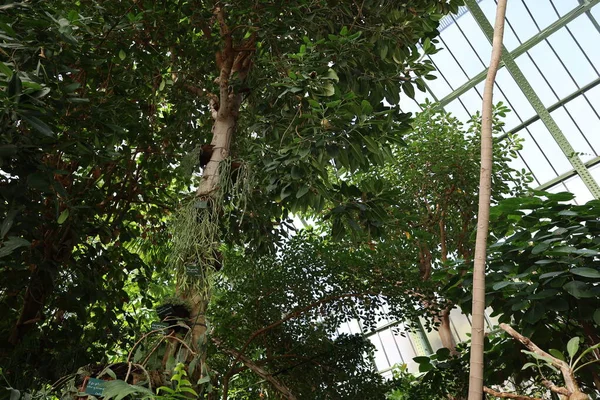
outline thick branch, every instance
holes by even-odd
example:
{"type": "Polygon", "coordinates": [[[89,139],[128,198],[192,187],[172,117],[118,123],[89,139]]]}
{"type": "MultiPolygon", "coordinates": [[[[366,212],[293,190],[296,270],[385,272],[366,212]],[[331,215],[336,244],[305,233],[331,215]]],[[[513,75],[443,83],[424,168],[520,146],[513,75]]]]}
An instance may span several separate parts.
{"type": "Polygon", "coordinates": [[[499,327],[502,329],[525,346],[534,353],[547,359],[557,368],[561,371],[565,383],[565,387],[558,387],[551,382],[547,381],[544,381],[544,385],[554,392],[568,396],[569,400],[589,399],[589,397],[582,393],[577,382],[576,382],[572,368],[566,362],[555,357],[541,349],[528,338],[522,335],[508,325],[503,323],[499,327]]]}
{"type": "Polygon", "coordinates": [[[553,392],[566,396],[569,396],[569,392],[566,388],[557,386],[552,382],[548,380],[543,380],[543,382],[542,382],[547,388],[553,392]]]}
{"type": "Polygon", "coordinates": [[[499,392],[484,386],[483,389],[484,392],[496,397],[503,398],[505,398],[517,400],[541,400],[543,399],[526,396],[513,394],[510,393],[500,392],[499,392]]]}

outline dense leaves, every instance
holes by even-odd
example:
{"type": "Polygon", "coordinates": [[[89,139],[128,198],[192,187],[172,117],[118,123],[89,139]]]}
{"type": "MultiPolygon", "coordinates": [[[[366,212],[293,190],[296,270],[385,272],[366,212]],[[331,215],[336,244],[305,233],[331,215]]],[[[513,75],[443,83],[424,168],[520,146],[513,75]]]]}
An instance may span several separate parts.
{"type": "MultiPolygon", "coordinates": [[[[370,329],[381,319],[395,318],[409,322],[426,315],[421,309],[420,300],[406,290],[417,277],[408,269],[402,267],[394,256],[399,250],[385,247],[373,250],[366,246],[353,246],[347,243],[333,243],[310,232],[302,232],[286,243],[276,256],[256,257],[249,253],[227,254],[223,279],[218,285],[210,311],[214,319],[220,323],[214,327],[214,335],[226,346],[246,355],[282,379],[301,398],[363,398],[369,392],[369,398],[382,398],[383,385],[373,373],[370,361],[363,354],[372,352],[371,345],[362,338],[336,334],[341,323],[357,318],[366,330],[370,329]],[[281,376],[277,371],[286,371],[281,376]]],[[[223,363],[232,372],[239,361],[235,357],[224,359],[217,353],[213,367],[223,363]]],[[[251,386],[246,377],[242,382],[251,386]]],[[[231,374],[224,379],[234,379],[231,374]]]]}
{"type": "Polygon", "coordinates": [[[227,93],[243,94],[231,156],[251,167],[254,179],[244,210],[231,205],[222,242],[259,250],[274,249],[283,231],[279,225],[293,211],[322,210],[338,193],[339,177],[393,157],[388,146],[399,141],[409,119],[397,109],[401,90],[409,96],[429,78],[433,66],[421,56],[435,52],[436,27],[443,14],[456,10],[461,1],[423,0],[399,4],[387,1],[339,2],[333,1],[241,2],[167,1],[104,2],[33,1],[4,5],[0,17],[0,136],[1,255],[3,259],[0,304],[6,312],[0,324],[0,357],[14,386],[35,385],[31,379],[51,380],[89,361],[113,356],[117,348],[127,348],[136,330],[142,330],[136,317],[147,315],[155,293],[164,293],[165,254],[169,247],[165,219],[183,197],[190,182],[183,167],[199,172],[198,160],[184,158],[211,141],[212,116],[209,104],[220,88],[217,79],[227,42],[235,44],[235,51],[253,56],[247,76],[231,75],[227,93]],[[221,10],[224,20],[216,21],[216,9],[221,10]],[[232,29],[223,35],[225,24],[232,29]]]}
{"type": "MultiPolygon", "coordinates": [[[[157,90],[151,86],[154,64],[134,65],[131,57],[120,57],[118,49],[127,48],[107,39],[115,22],[108,2],[104,8],[70,2],[11,3],[0,15],[1,42],[0,95],[1,168],[0,185],[2,228],[0,254],[3,259],[0,303],[4,312],[0,328],[0,356],[6,374],[16,385],[31,384],[32,379],[55,379],[94,359],[100,360],[111,354],[138,330],[137,314],[127,305],[132,290],[139,298],[134,299],[137,309],[152,306],[149,295],[154,267],[161,261],[148,252],[143,260],[139,255],[139,239],[148,238],[147,250],[166,239],[164,215],[176,192],[172,180],[177,175],[172,166],[183,156],[163,147],[170,140],[168,134],[158,135],[157,116],[152,106],[157,90]]],[[[126,34],[118,39],[127,42],[126,34]]]]}
{"type": "MultiPolygon", "coordinates": [[[[600,278],[598,260],[599,243],[598,238],[600,203],[596,200],[580,205],[573,204],[573,195],[569,193],[559,193],[535,192],[533,196],[509,198],[498,203],[491,211],[492,240],[497,241],[489,247],[489,259],[486,283],[486,302],[499,322],[511,323],[541,348],[566,359],[567,355],[575,351],[573,337],[583,341],[583,346],[588,348],[600,342],[597,332],[600,326],[598,282],[600,278]]],[[[536,369],[521,370],[533,360],[526,358],[521,352],[522,346],[509,337],[499,335],[486,345],[486,359],[489,364],[486,383],[500,385],[507,379],[527,387],[529,379],[537,379],[541,376],[536,369]]],[[[459,266],[456,277],[441,290],[461,306],[464,312],[469,313],[471,301],[470,293],[464,290],[471,280],[471,274],[464,268],[459,266]]],[[[599,371],[597,364],[591,364],[578,371],[577,376],[586,392],[597,379],[599,371]]],[[[536,391],[546,391],[540,381],[536,391]]]]}

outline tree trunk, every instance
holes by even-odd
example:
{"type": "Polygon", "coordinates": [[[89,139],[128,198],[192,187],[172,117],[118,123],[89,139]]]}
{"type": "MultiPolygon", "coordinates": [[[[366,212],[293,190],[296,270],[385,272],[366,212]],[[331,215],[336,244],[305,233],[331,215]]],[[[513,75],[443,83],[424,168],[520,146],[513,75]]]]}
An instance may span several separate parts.
{"type": "MultiPolygon", "coordinates": [[[[229,156],[232,139],[235,132],[243,96],[230,83],[230,79],[234,74],[239,82],[244,81],[251,67],[251,59],[255,43],[255,34],[234,46],[232,34],[233,30],[227,25],[225,9],[218,5],[213,11],[219,26],[219,35],[223,45],[222,50],[216,53],[216,63],[219,75],[214,82],[219,84],[219,95],[208,94],[213,121],[211,145],[212,152],[203,172],[202,179],[196,193],[197,197],[205,202],[210,211],[210,215],[219,216],[223,214],[223,205],[218,191],[227,189],[219,187],[225,177],[220,177],[221,165],[229,156]]],[[[200,370],[188,371],[196,378],[207,371],[206,362],[207,324],[205,315],[210,299],[210,279],[204,279],[182,289],[178,289],[178,295],[191,302],[191,342],[199,360],[200,370]]],[[[202,244],[201,254],[194,252],[198,265],[206,270],[204,276],[209,276],[213,265],[214,255],[219,253],[221,238],[215,237],[202,244]]],[[[212,35],[212,31],[206,27],[206,36],[212,35]]],[[[205,93],[201,90],[190,90],[196,93],[205,93]]],[[[217,217],[215,224],[220,224],[217,217]]],[[[214,232],[219,231],[217,226],[214,232]]]]}
{"type": "Polygon", "coordinates": [[[439,320],[440,324],[438,328],[438,333],[440,337],[443,347],[449,349],[452,354],[456,354],[456,343],[453,336],[451,327],[450,316],[450,309],[446,308],[440,312],[439,320]]]}
{"type": "Polygon", "coordinates": [[[470,360],[469,393],[468,400],[481,400],[483,396],[483,378],[484,366],[483,362],[484,344],[485,279],[485,270],[486,252],[489,224],[489,214],[491,194],[492,140],[492,123],[493,87],[501,55],[505,16],[507,0],[498,0],[494,31],[492,55],[485,85],[483,97],[481,133],[481,162],[479,196],[478,221],[474,262],[473,281],[472,324],[470,360]]]}

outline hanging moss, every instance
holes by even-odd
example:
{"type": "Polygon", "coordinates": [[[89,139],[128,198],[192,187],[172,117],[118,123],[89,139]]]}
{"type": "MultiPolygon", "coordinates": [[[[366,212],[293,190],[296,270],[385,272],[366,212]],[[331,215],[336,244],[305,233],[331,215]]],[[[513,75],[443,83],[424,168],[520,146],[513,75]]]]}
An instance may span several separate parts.
{"type": "Polygon", "coordinates": [[[219,249],[223,233],[223,227],[230,211],[234,209],[246,209],[246,196],[251,186],[251,177],[249,168],[246,164],[234,163],[228,159],[221,162],[219,168],[219,183],[215,191],[208,197],[203,198],[195,196],[185,202],[179,210],[172,224],[173,240],[172,256],[170,257],[169,264],[176,276],[179,290],[185,291],[194,285],[197,292],[208,298],[212,284],[212,274],[219,268],[221,263],[219,249]],[[194,266],[194,274],[188,274],[188,266],[194,266]]]}

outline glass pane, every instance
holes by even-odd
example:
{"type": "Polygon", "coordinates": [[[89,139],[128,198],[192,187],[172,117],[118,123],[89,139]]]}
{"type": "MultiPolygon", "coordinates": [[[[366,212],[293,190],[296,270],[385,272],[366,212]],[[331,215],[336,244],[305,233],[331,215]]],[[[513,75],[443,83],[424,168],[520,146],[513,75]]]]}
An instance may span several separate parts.
{"type": "Polygon", "coordinates": [[[527,54],[523,54],[515,60],[525,77],[535,92],[540,98],[544,106],[548,107],[555,103],[559,100],[533,63],[527,54]]]}
{"type": "Polygon", "coordinates": [[[567,187],[571,193],[575,194],[576,198],[575,199],[578,204],[584,204],[589,201],[594,199],[594,197],[589,190],[582,180],[579,175],[577,175],[565,181],[566,188],[567,187]]]}
{"type": "Polygon", "coordinates": [[[465,315],[461,313],[460,309],[453,309],[450,314],[451,320],[453,327],[453,333],[456,341],[464,341],[468,339],[467,334],[471,332],[471,326],[470,322],[465,315]]]}
{"type": "Polygon", "coordinates": [[[586,123],[586,121],[577,121],[577,126],[567,112],[564,107],[562,107],[550,113],[576,152],[580,153],[589,154],[593,152],[591,148],[581,133],[579,127],[586,123]]]}
{"type": "MultiPolygon", "coordinates": [[[[552,6],[548,0],[537,0],[535,1],[526,1],[529,12],[534,16],[535,22],[538,26],[541,31],[557,20],[558,18],[552,6]]],[[[512,7],[517,8],[512,3],[509,10],[512,7]]],[[[526,9],[523,11],[527,13],[526,9]]],[[[522,41],[524,39],[521,37],[522,41]]]]}
{"type": "Polygon", "coordinates": [[[551,49],[546,42],[542,42],[537,45],[528,52],[535,63],[559,97],[561,98],[566,96],[578,89],[571,79],[557,57],[553,54],[551,49]]]}
{"type": "Polygon", "coordinates": [[[391,366],[388,361],[384,348],[378,334],[375,334],[369,338],[375,347],[374,358],[377,370],[383,370],[388,368],[391,366]]]}
{"type": "Polygon", "coordinates": [[[467,37],[467,39],[475,49],[480,58],[486,63],[489,62],[491,55],[491,46],[488,40],[471,14],[469,13],[459,18],[457,22],[467,37]]]}
{"type": "Polygon", "coordinates": [[[388,329],[379,333],[381,340],[387,354],[390,365],[401,364],[403,363],[403,360],[396,345],[392,332],[388,329]]]}
{"type": "MultiPolygon", "coordinates": [[[[468,78],[462,71],[457,63],[447,49],[434,54],[431,58],[437,67],[439,71],[438,75],[441,79],[445,78],[454,90],[467,82],[468,78]]],[[[442,95],[444,96],[450,93],[449,92],[442,95]]]]}
{"type": "Polygon", "coordinates": [[[569,161],[560,148],[542,121],[537,121],[528,127],[528,129],[531,135],[535,138],[541,149],[548,159],[556,171],[557,174],[561,174],[569,171],[573,168],[569,161]]]}
{"type": "Polygon", "coordinates": [[[583,96],[580,96],[567,103],[565,107],[578,124],[579,128],[583,131],[584,136],[592,147],[592,152],[583,154],[581,157],[584,162],[593,158],[600,153],[600,120],[583,96]]]}
{"type": "MultiPolygon", "coordinates": [[[[539,31],[521,0],[510,2],[510,6],[507,7],[506,14],[507,21],[510,23],[510,27],[505,29],[514,29],[514,32],[521,42],[525,42],[539,32],[539,31]]],[[[543,2],[548,0],[536,0],[536,2],[543,2]]],[[[543,8],[544,6],[538,7],[536,3],[535,8],[543,8]]],[[[551,6],[545,5],[549,8],[551,6]]]]}
{"type": "MultiPolygon", "coordinates": [[[[521,122],[526,120],[536,115],[535,111],[513,78],[507,70],[504,68],[497,72],[496,84],[502,89],[502,96],[506,98],[504,103],[510,107],[512,111],[505,120],[506,124],[505,129],[509,130],[515,127],[521,122]],[[511,115],[516,118],[511,118],[511,115]]],[[[494,104],[501,100],[497,95],[501,93],[494,93],[494,104]]]]}
{"type": "Polygon", "coordinates": [[[597,47],[600,42],[600,34],[592,24],[588,16],[584,14],[579,17],[567,25],[569,29],[579,44],[583,49],[586,55],[596,67],[597,70],[600,65],[600,52],[598,52],[597,47]]]}
{"type": "Polygon", "coordinates": [[[561,16],[563,16],[574,9],[575,8],[579,5],[577,0],[553,0],[552,2],[558,11],[561,16]]]}
{"type": "Polygon", "coordinates": [[[579,86],[580,87],[590,82],[598,77],[591,65],[586,59],[574,40],[565,28],[563,28],[550,36],[548,40],[558,55],[569,71],[569,72],[579,86]]]}
{"type": "Polygon", "coordinates": [[[523,149],[520,153],[521,156],[541,183],[546,182],[556,177],[557,173],[552,170],[552,167],[546,159],[538,146],[532,138],[530,133],[527,129],[519,132],[519,136],[525,139],[523,143],[523,149]]]}
{"type": "MultiPolygon", "coordinates": [[[[469,78],[472,78],[479,73],[484,70],[486,66],[480,61],[476,54],[469,45],[465,37],[456,24],[453,24],[444,31],[442,36],[443,44],[456,58],[460,64],[460,65],[466,72],[469,78]]],[[[466,31],[465,34],[469,34],[466,31]]]]}

